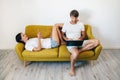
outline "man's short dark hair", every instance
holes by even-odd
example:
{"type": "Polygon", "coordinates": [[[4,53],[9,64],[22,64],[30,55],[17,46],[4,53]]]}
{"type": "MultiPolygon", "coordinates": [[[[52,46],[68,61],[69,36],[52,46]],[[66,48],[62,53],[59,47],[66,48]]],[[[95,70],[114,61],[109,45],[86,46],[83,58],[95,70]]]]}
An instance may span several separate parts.
{"type": "Polygon", "coordinates": [[[79,16],[79,12],[77,10],[73,10],[70,12],[70,16],[78,17],[79,16]]]}
{"type": "Polygon", "coordinates": [[[16,41],[21,43],[26,44],[22,41],[21,34],[22,33],[18,33],[16,36],[16,41]]]}

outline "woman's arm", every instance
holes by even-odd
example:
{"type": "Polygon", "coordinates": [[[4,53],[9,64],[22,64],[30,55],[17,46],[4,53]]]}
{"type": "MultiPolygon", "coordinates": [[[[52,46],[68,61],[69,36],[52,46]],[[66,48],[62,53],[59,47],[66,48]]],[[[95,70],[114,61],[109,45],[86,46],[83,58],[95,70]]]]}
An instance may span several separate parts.
{"type": "Polygon", "coordinates": [[[41,40],[40,41],[41,37],[41,33],[40,32],[37,34],[38,38],[38,47],[34,47],[33,50],[34,51],[40,51],[42,49],[41,40]]]}

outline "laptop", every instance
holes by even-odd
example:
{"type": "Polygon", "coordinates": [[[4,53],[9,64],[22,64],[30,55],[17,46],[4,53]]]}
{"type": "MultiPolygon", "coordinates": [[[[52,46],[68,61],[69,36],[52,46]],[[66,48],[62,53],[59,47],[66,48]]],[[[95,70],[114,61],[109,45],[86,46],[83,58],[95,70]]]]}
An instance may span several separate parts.
{"type": "Polygon", "coordinates": [[[77,40],[71,41],[73,40],[68,40],[70,41],[66,41],[66,45],[69,46],[82,46],[84,40],[79,41],[81,40],[77,40]]]}

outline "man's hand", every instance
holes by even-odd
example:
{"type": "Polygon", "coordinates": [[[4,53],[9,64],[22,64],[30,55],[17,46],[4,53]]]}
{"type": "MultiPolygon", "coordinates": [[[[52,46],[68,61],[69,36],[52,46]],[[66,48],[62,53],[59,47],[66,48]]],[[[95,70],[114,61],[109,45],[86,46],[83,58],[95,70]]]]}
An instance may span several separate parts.
{"type": "Polygon", "coordinates": [[[81,37],[77,40],[83,40],[83,38],[81,37]]]}
{"type": "Polygon", "coordinates": [[[39,37],[37,38],[42,38],[42,35],[39,31],[37,35],[39,37]]]}

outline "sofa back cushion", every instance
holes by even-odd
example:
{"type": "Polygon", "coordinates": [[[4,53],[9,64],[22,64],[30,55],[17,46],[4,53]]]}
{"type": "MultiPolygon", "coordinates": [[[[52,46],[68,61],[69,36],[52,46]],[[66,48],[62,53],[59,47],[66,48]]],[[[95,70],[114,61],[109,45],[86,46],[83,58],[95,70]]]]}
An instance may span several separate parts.
{"type": "Polygon", "coordinates": [[[85,39],[94,39],[94,37],[92,33],[92,29],[90,25],[85,24],[84,27],[85,25],[85,29],[86,35],[85,39]]]}
{"type": "Polygon", "coordinates": [[[42,25],[30,25],[26,26],[25,30],[25,34],[30,38],[32,38],[37,37],[37,33],[40,31],[42,35],[43,38],[46,38],[51,36],[52,28],[52,26],[42,25]]]}
{"type": "MultiPolygon", "coordinates": [[[[28,37],[31,38],[37,37],[38,30],[39,31],[42,33],[42,37],[45,38],[46,38],[51,36],[52,28],[54,26],[42,25],[29,25],[27,26],[26,27],[25,32],[28,37]]],[[[91,26],[90,25],[86,25],[85,23],[85,29],[86,35],[85,39],[87,39],[91,38],[92,33],[91,26]]]]}

